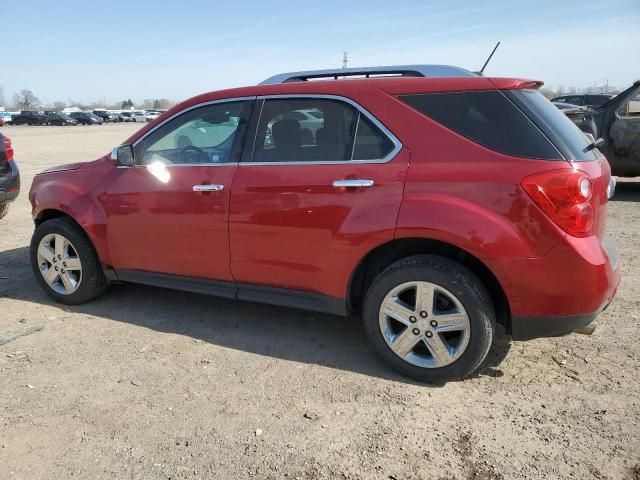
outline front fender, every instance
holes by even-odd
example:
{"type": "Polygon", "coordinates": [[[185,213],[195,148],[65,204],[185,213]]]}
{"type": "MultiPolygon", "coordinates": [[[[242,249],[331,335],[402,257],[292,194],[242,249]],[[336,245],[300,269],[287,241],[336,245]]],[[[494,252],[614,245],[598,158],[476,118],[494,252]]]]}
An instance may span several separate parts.
{"type": "Polygon", "coordinates": [[[110,258],[107,246],[106,223],[106,214],[98,199],[103,189],[102,184],[108,176],[108,166],[103,164],[100,168],[90,168],[47,173],[37,175],[34,179],[29,193],[29,197],[32,207],[32,215],[35,221],[49,210],[59,211],[70,217],[81,226],[92,242],[102,262],[110,265],[110,258]]]}

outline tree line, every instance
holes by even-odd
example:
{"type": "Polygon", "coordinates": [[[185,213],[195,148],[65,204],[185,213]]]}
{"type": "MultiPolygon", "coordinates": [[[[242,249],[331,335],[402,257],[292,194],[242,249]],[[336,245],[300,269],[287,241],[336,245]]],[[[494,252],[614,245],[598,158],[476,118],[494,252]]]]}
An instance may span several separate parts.
{"type": "Polygon", "coordinates": [[[0,107],[13,111],[45,109],[43,110],[61,111],[65,108],[70,107],[77,107],[83,110],[91,110],[97,108],[101,108],[119,110],[128,110],[132,108],[137,108],[146,110],[151,109],[167,109],[173,106],[177,102],[164,98],[159,98],[145,99],[141,102],[134,103],[131,99],[125,99],[117,103],[107,103],[103,101],[99,101],[86,104],[81,102],[71,101],[67,102],[59,101],[43,104],[35,94],[30,89],[22,89],[14,94],[10,103],[5,96],[3,88],[0,85],[0,107]]]}

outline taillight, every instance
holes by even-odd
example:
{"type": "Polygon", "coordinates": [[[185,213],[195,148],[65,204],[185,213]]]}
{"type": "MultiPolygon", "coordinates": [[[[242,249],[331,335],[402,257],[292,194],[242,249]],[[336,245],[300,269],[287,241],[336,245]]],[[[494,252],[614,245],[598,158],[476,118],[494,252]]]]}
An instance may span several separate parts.
{"type": "Polygon", "coordinates": [[[7,161],[11,161],[13,160],[14,152],[10,139],[7,137],[3,137],[3,142],[7,161]]]}
{"type": "Polygon", "coordinates": [[[593,181],[585,172],[573,170],[556,170],[539,173],[525,178],[522,182],[522,186],[540,208],[562,229],[573,236],[582,237],[590,235],[594,220],[594,208],[590,201],[593,193],[593,181]]]}

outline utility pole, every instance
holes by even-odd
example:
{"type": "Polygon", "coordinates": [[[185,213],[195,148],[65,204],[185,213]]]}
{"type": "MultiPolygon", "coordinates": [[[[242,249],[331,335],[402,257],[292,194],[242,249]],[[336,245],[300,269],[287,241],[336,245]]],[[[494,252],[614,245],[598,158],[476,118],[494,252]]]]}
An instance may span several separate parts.
{"type": "Polygon", "coordinates": [[[342,68],[345,69],[348,67],[348,52],[344,51],[343,54],[342,68]]]}

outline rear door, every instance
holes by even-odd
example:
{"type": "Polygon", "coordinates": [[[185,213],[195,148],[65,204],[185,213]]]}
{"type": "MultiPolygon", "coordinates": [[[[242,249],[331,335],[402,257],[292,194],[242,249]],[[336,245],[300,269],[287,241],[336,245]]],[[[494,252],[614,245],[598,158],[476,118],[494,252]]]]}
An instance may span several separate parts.
{"type": "Polygon", "coordinates": [[[236,170],[253,99],[240,99],[204,104],[184,112],[153,130],[134,146],[135,166],[118,169],[117,176],[102,199],[107,215],[107,235],[113,266],[118,270],[130,270],[226,281],[232,281],[229,266],[229,249],[227,221],[231,183],[236,170]]]}
{"type": "Polygon", "coordinates": [[[409,159],[409,151],[403,150],[398,139],[370,114],[349,100],[336,97],[306,95],[298,97],[264,97],[256,107],[252,129],[254,144],[249,145],[233,181],[230,214],[231,269],[243,297],[243,284],[266,285],[317,293],[344,298],[351,272],[357,263],[370,249],[393,237],[409,159]]]}

